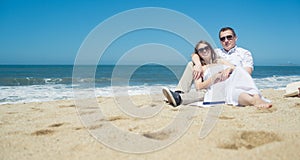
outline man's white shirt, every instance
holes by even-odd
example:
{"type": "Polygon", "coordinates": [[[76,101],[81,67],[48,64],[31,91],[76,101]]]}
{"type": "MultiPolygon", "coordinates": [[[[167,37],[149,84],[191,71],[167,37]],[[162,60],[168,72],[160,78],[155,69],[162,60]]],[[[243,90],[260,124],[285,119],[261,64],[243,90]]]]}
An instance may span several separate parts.
{"type": "Polygon", "coordinates": [[[251,67],[253,70],[253,60],[251,52],[245,49],[235,46],[235,47],[228,51],[228,52],[223,49],[218,48],[216,49],[215,50],[216,54],[220,57],[224,59],[232,64],[236,66],[245,67],[251,67]]]}

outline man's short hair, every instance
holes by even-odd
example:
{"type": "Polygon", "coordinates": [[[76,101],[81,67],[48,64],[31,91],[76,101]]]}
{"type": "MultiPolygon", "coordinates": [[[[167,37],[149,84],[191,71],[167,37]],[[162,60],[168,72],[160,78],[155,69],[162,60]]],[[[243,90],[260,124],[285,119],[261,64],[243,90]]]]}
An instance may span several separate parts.
{"type": "Polygon", "coordinates": [[[219,39],[220,37],[220,33],[225,31],[230,30],[232,31],[234,37],[236,37],[236,33],[235,33],[234,29],[233,29],[230,27],[224,27],[220,29],[219,34],[219,39]]]}

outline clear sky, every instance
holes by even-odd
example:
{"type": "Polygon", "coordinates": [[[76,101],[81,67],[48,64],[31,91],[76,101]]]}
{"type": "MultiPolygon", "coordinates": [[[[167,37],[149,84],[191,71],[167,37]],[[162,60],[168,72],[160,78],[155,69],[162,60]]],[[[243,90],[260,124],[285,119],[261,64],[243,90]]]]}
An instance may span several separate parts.
{"type": "MultiPolygon", "coordinates": [[[[210,0],[130,0],[49,0],[0,0],[0,64],[73,64],[79,48],[86,36],[90,33],[92,29],[110,17],[126,10],[143,7],[159,7],[171,9],[182,13],[197,21],[212,36],[219,48],[221,46],[218,40],[218,32],[221,27],[230,26],[236,30],[238,37],[238,45],[250,50],[254,58],[255,65],[276,65],[295,64],[300,65],[300,51],[299,47],[300,37],[300,0],[251,0],[247,1],[239,0],[228,0],[224,1],[210,0]]],[[[108,51],[101,60],[102,64],[114,64],[120,55],[108,51]]],[[[122,43],[122,39],[114,44],[114,48],[121,48],[121,46],[127,45],[127,50],[134,46],[135,44],[122,43]]],[[[194,48],[185,48],[181,54],[188,58],[194,48]]],[[[148,36],[142,36],[141,42],[155,42],[155,36],[147,40],[148,36]]],[[[168,44],[173,42],[169,35],[168,44]]],[[[125,52],[126,50],[119,51],[114,49],[114,52],[125,52]]],[[[147,35],[151,35],[152,31],[148,31],[147,35]]],[[[157,39],[158,43],[163,43],[163,42],[157,39]]],[[[131,37],[138,33],[132,33],[131,37]]]]}

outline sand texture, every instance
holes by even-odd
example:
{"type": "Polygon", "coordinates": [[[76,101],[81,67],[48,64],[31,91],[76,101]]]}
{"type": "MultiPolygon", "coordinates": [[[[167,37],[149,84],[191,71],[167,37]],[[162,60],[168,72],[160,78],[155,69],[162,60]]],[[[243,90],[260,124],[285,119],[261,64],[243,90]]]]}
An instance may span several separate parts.
{"type": "MultiPolygon", "coordinates": [[[[93,115],[100,106],[105,118],[96,121],[91,125],[85,127],[82,122],[75,104],[74,100],[16,104],[10,104],[0,105],[0,159],[5,160],[28,159],[32,160],[49,159],[86,159],[90,160],[97,159],[120,159],[124,160],[133,159],[170,159],[174,160],[189,159],[268,159],[272,160],[281,159],[299,159],[300,155],[300,98],[293,97],[289,98],[283,98],[284,91],[280,91],[271,89],[266,89],[261,92],[267,98],[272,100],[273,108],[265,110],[259,110],[252,106],[243,107],[223,106],[222,111],[215,126],[207,136],[203,138],[199,138],[199,133],[207,115],[209,108],[203,108],[187,106],[181,106],[178,108],[173,108],[166,104],[162,100],[162,95],[158,95],[151,99],[145,95],[134,96],[130,99],[135,102],[136,107],[148,109],[162,106],[161,111],[152,117],[141,119],[124,114],[117,106],[114,98],[101,97],[97,98],[99,106],[90,108],[80,113],[86,115],[93,115]],[[179,112],[187,112],[192,109],[196,111],[194,115],[188,118],[193,121],[181,138],[171,144],[152,152],[136,154],[118,151],[103,144],[93,137],[90,133],[104,127],[108,122],[126,132],[135,133],[154,142],[163,142],[168,140],[168,138],[175,134],[176,130],[167,130],[159,131],[171,122],[177,116],[179,112]]],[[[111,136],[110,142],[118,141],[118,138],[111,136]]],[[[125,142],[128,139],[121,139],[125,142]]]]}

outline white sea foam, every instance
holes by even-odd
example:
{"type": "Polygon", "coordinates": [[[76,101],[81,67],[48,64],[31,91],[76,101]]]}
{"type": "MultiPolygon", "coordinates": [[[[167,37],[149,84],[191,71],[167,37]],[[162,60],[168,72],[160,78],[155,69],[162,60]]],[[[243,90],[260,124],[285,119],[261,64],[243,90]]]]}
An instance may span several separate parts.
{"type": "MultiPolygon", "coordinates": [[[[73,89],[71,85],[59,84],[48,84],[46,85],[39,85],[17,86],[0,86],[0,104],[24,103],[31,102],[37,102],[58,100],[69,99],[74,99],[74,94],[73,89]]],[[[158,84],[154,85],[142,85],[138,86],[118,87],[104,87],[79,89],[76,85],[74,89],[84,96],[88,91],[89,93],[92,91],[94,96],[110,97],[124,94],[133,95],[142,95],[157,94],[161,94],[162,87],[168,87],[172,90],[174,90],[176,86],[175,84],[163,85],[165,84],[158,84]]],[[[257,85],[259,89],[271,88],[278,89],[285,89],[286,85],[292,82],[300,81],[300,76],[272,76],[274,77],[260,78],[255,78],[254,80],[257,85]]]]}
{"type": "Polygon", "coordinates": [[[254,78],[254,80],[256,84],[259,89],[264,89],[268,88],[281,89],[279,90],[285,89],[286,85],[290,83],[300,81],[300,76],[272,76],[274,77],[258,78],[254,78]]]}
{"type": "MultiPolygon", "coordinates": [[[[74,92],[76,92],[76,95],[81,95],[81,98],[92,98],[90,97],[84,97],[92,94],[89,93],[94,92],[93,95],[97,96],[106,97],[111,97],[119,95],[138,95],[157,94],[161,93],[162,86],[156,85],[158,86],[140,86],[118,87],[120,88],[112,87],[93,88],[77,89],[79,88],[74,89],[69,85],[58,84],[54,85],[42,85],[20,86],[0,86],[0,104],[12,104],[19,103],[38,102],[69,99],[73,99],[79,96],[74,96],[74,92]]],[[[171,88],[176,88],[172,84],[167,86],[171,88]]]]}
{"type": "Polygon", "coordinates": [[[1,89],[0,96],[0,104],[15,103],[36,102],[45,101],[49,101],[63,99],[68,99],[73,97],[73,93],[72,88],[68,87],[65,85],[31,85],[29,86],[0,86],[0,91],[1,89]]]}

